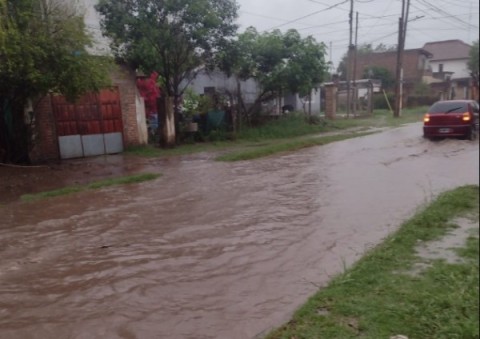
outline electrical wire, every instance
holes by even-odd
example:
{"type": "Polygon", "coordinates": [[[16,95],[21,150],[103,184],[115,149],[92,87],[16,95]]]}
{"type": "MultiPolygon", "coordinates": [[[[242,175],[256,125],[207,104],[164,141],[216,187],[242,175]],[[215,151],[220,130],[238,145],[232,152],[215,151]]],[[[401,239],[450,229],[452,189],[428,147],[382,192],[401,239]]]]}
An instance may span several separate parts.
{"type": "Polygon", "coordinates": [[[345,0],[336,4],[326,8],[309,14],[292,20],[283,24],[275,26],[271,28],[266,30],[267,31],[268,31],[279,28],[292,23],[299,21],[308,17],[310,17],[319,13],[327,11],[339,6],[345,3],[349,2],[349,0],[345,0]]]}
{"type": "MultiPolygon", "coordinates": [[[[390,1],[385,9],[384,8],[383,14],[385,14],[390,8],[393,3],[393,0],[390,0],[390,1]]],[[[371,27],[366,33],[365,31],[365,35],[368,35],[369,34],[371,30],[371,27]]],[[[378,23],[381,19],[382,18],[378,18],[375,24],[379,24],[378,23]]]]}
{"type": "MultiPolygon", "coordinates": [[[[419,7],[412,3],[411,6],[421,11],[427,16],[428,16],[433,19],[432,15],[431,15],[432,13],[427,10],[429,9],[423,9],[419,7]]],[[[451,22],[446,20],[440,19],[443,23],[444,22],[449,25],[453,27],[458,29],[463,30],[466,28],[458,26],[451,22]]]]}
{"type": "MultiPolygon", "coordinates": [[[[418,0],[420,3],[428,7],[432,10],[440,14],[446,15],[450,15],[451,14],[438,7],[430,3],[429,1],[425,0],[418,0]]],[[[457,18],[453,18],[455,19],[462,24],[467,26],[469,28],[478,28],[465,21],[457,18]]]]}

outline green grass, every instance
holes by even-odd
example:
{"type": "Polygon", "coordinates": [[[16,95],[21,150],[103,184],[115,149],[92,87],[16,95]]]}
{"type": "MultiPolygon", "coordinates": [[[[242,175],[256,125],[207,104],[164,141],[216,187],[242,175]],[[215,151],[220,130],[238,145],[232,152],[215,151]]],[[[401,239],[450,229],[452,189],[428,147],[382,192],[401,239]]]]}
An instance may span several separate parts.
{"type": "Polygon", "coordinates": [[[25,202],[34,201],[42,199],[66,195],[76,193],[87,190],[98,189],[106,187],[118,185],[132,184],[157,179],[161,174],[148,173],[144,173],[140,174],[122,177],[112,178],[94,182],[86,185],[71,186],[49,191],[41,192],[32,194],[28,194],[22,195],[20,199],[25,202]]]}
{"type": "Polygon", "coordinates": [[[177,156],[210,151],[222,151],[226,149],[233,149],[235,154],[219,158],[219,160],[228,161],[251,159],[276,153],[291,150],[322,144],[322,142],[310,144],[310,141],[305,141],[305,137],[334,131],[341,134],[346,134],[346,137],[340,137],[329,142],[363,135],[358,132],[355,136],[347,129],[366,130],[372,127],[396,127],[403,124],[421,121],[426,108],[421,107],[414,109],[405,109],[401,117],[395,119],[388,110],[375,110],[372,116],[366,117],[347,118],[339,117],[334,120],[328,120],[315,118],[316,123],[307,123],[303,113],[292,113],[288,115],[256,127],[242,129],[234,135],[228,134],[231,140],[223,141],[191,143],[183,144],[177,147],[169,149],[155,147],[151,145],[131,147],[127,149],[125,153],[144,157],[160,157],[177,156]],[[238,151],[248,147],[258,148],[249,155],[239,155],[238,151]],[[266,149],[260,149],[258,143],[265,143],[266,149]],[[273,146],[274,143],[280,141],[281,145],[273,146]],[[286,139],[290,140],[286,143],[281,143],[286,139]]]}
{"type": "Polygon", "coordinates": [[[301,139],[285,142],[278,142],[270,144],[262,144],[246,149],[236,151],[222,155],[216,158],[217,161],[226,161],[230,162],[237,161],[249,160],[263,157],[279,153],[293,151],[309,147],[328,144],[333,142],[366,135],[370,134],[372,133],[351,133],[347,134],[334,135],[315,138],[301,139]]]}
{"type": "Polygon", "coordinates": [[[373,115],[371,116],[352,118],[347,119],[345,118],[339,117],[331,122],[332,126],[342,129],[344,128],[361,127],[397,127],[404,124],[422,121],[423,116],[429,107],[417,107],[419,108],[407,109],[402,110],[402,116],[395,118],[392,113],[387,110],[374,110],[373,115]]]}
{"type": "Polygon", "coordinates": [[[236,144],[228,141],[220,141],[218,142],[204,143],[188,144],[184,144],[180,146],[173,148],[162,148],[156,147],[152,145],[142,146],[137,146],[129,147],[124,153],[149,158],[164,156],[166,157],[171,156],[178,156],[192,154],[201,152],[214,151],[219,150],[230,147],[236,144]]]}
{"type": "Polygon", "coordinates": [[[274,139],[286,139],[312,134],[316,134],[332,130],[327,121],[324,122],[327,124],[310,124],[305,121],[305,117],[303,114],[293,113],[281,118],[273,120],[263,125],[250,128],[242,128],[236,137],[237,140],[254,141],[274,139]]]}
{"type": "Polygon", "coordinates": [[[407,273],[413,264],[421,260],[415,256],[414,248],[419,242],[436,239],[444,235],[452,226],[450,221],[457,216],[465,216],[473,211],[478,216],[479,191],[478,186],[465,186],[443,194],[424,210],[402,225],[399,231],[387,238],[384,243],[369,252],[353,267],[337,277],[324,289],[320,291],[295,313],[291,321],[268,335],[268,339],[279,338],[388,338],[394,335],[403,334],[410,338],[479,338],[479,239],[472,236],[458,253],[464,257],[464,263],[452,264],[437,259],[430,268],[416,276],[407,273]]]}

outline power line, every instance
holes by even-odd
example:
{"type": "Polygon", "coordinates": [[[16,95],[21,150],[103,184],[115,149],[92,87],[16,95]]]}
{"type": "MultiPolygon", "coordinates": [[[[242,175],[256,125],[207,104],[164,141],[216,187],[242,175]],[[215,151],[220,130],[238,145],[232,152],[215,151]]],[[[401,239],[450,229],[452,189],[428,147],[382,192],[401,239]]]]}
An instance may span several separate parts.
{"type": "MultiPolygon", "coordinates": [[[[436,0],[439,1],[446,3],[450,5],[463,7],[467,8],[472,5],[472,2],[468,2],[469,6],[464,6],[465,4],[465,0],[456,0],[459,2],[455,2],[455,0],[448,0],[450,1],[444,0],[436,0]]],[[[478,7],[478,2],[476,2],[476,3],[478,7]]]]}
{"type": "MultiPolygon", "coordinates": [[[[393,2],[393,0],[390,0],[390,1],[387,6],[387,8],[386,6],[383,12],[385,14],[390,8],[393,2]]],[[[378,22],[382,19],[380,18],[379,17],[375,23],[375,25],[379,23],[378,22]]],[[[366,36],[369,32],[370,34],[371,29],[369,30],[365,33],[366,36]]]]}
{"type": "MultiPolygon", "coordinates": [[[[440,8],[430,3],[429,1],[425,0],[419,0],[419,2],[425,5],[434,11],[441,14],[446,15],[450,15],[450,13],[446,12],[440,8]]],[[[455,19],[459,22],[465,25],[470,28],[474,26],[462,20],[457,18],[453,18],[455,19]]]]}
{"type": "MultiPolygon", "coordinates": [[[[286,22],[290,21],[289,19],[281,18],[270,16],[259,14],[242,10],[238,11],[241,13],[244,13],[253,16],[268,19],[277,21],[286,22]]],[[[314,25],[311,23],[301,23],[299,24],[306,25],[314,25]]]]}
{"type": "MultiPolygon", "coordinates": [[[[433,19],[431,12],[426,9],[422,9],[422,8],[415,6],[417,5],[412,4],[413,7],[421,11],[426,15],[433,19]]],[[[465,27],[460,27],[456,25],[455,25],[451,22],[445,20],[439,19],[442,21],[453,27],[464,31],[465,27]]]]}
{"type": "Polygon", "coordinates": [[[310,17],[319,13],[327,11],[339,6],[349,1],[350,0],[345,0],[341,2],[326,8],[309,14],[292,20],[283,24],[275,26],[269,29],[266,30],[268,31],[274,29],[276,29],[295,22],[299,21],[308,17],[310,17]]]}

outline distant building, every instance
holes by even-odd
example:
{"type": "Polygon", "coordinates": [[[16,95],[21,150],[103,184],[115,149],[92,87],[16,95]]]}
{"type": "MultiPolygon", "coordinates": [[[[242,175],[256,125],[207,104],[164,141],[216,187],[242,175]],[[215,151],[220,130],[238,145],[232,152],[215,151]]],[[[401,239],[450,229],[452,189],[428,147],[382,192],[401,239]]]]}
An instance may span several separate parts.
{"type": "MultiPolygon", "coordinates": [[[[409,49],[404,51],[403,64],[404,93],[408,95],[412,92],[416,85],[425,81],[425,78],[431,77],[431,71],[429,67],[429,59],[432,58],[432,54],[426,50],[418,48],[420,49],[409,49]]],[[[386,52],[374,52],[367,54],[362,54],[357,57],[356,79],[362,79],[364,72],[373,67],[381,67],[387,69],[394,77],[396,73],[397,57],[397,51],[388,51],[386,52]]]]}
{"type": "Polygon", "coordinates": [[[472,47],[460,40],[445,40],[447,41],[430,42],[425,44],[423,48],[427,51],[432,54],[432,58],[429,59],[429,63],[433,73],[433,77],[444,80],[451,79],[461,79],[470,77],[468,66],[469,54],[472,47]]]}
{"type": "Polygon", "coordinates": [[[446,40],[444,41],[430,42],[425,44],[423,48],[431,53],[432,57],[429,61],[432,72],[432,77],[428,82],[434,93],[442,99],[467,99],[472,98],[472,80],[468,68],[469,54],[472,47],[460,40],[446,40]]]}

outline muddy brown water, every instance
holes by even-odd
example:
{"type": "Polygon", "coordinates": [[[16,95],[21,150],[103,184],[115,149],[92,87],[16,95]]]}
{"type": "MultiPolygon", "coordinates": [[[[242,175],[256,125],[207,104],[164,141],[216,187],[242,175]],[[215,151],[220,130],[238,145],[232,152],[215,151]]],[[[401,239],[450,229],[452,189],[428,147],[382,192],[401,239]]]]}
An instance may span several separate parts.
{"type": "MultiPolygon", "coordinates": [[[[392,232],[421,205],[429,201],[441,192],[465,184],[479,184],[479,143],[453,139],[432,142],[421,139],[421,125],[414,124],[377,134],[253,161],[233,163],[217,163],[208,154],[165,160],[145,160],[136,164],[123,164],[122,157],[109,157],[119,174],[136,170],[159,170],[164,176],[154,181],[130,186],[114,187],[30,203],[10,202],[0,208],[0,338],[256,338],[288,320],[294,310],[319,288],[392,232]]],[[[23,168],[16,175],[25,175],[23,168]]]]}

